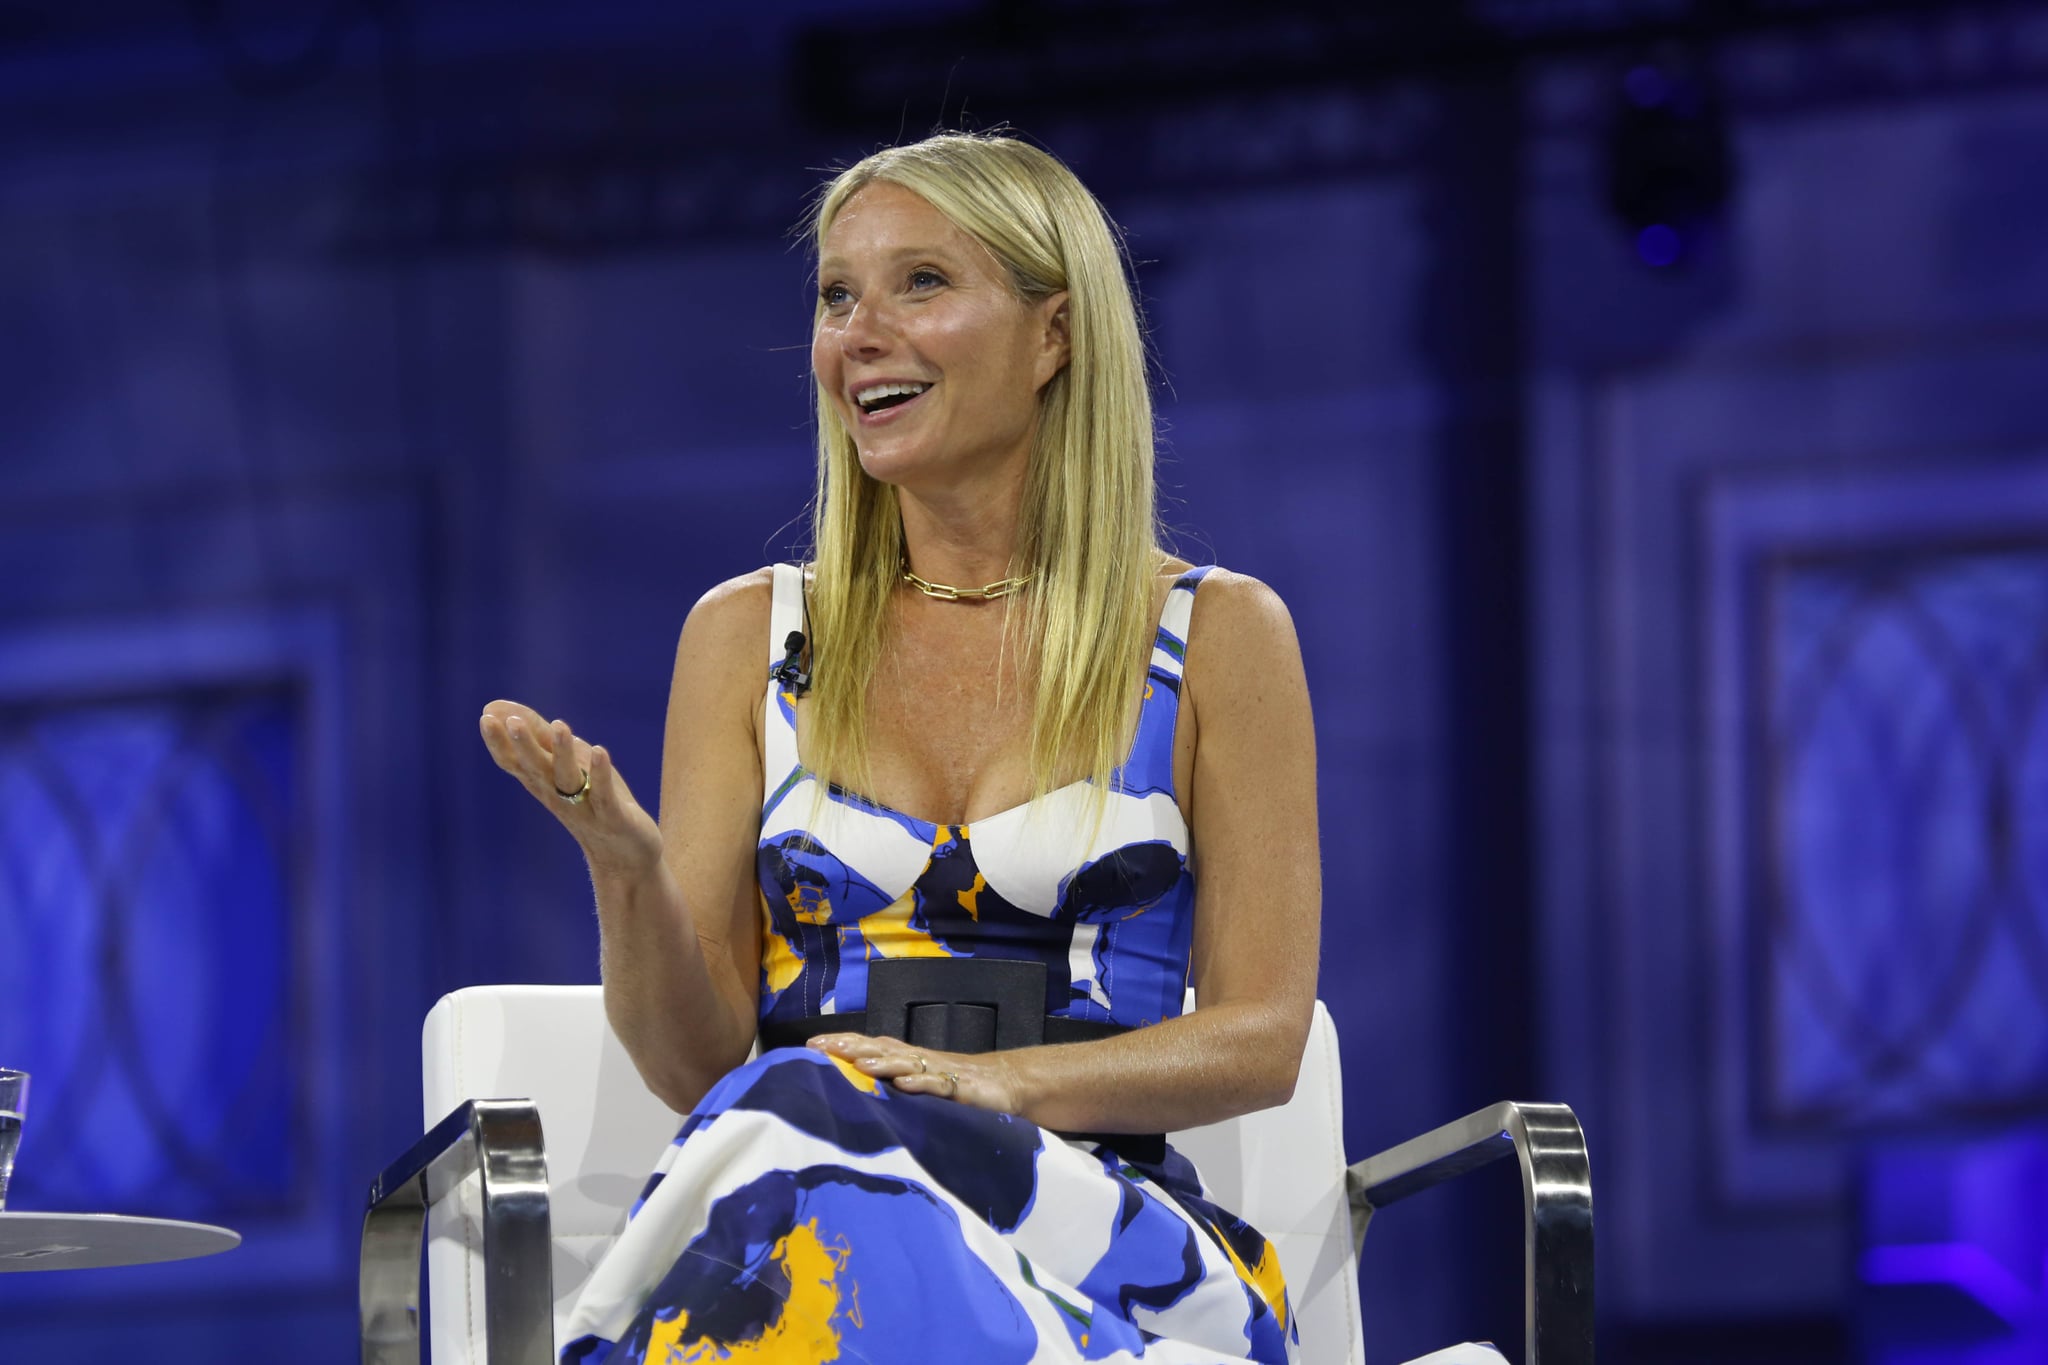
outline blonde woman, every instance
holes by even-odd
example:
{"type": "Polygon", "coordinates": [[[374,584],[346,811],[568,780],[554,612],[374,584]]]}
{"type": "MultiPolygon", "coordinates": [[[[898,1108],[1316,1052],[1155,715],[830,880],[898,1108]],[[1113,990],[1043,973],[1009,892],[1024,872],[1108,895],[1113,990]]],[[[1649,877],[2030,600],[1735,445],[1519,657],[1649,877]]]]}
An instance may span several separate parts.
{"type": "Polygon", "coordinates": [[[1291,1093],[1312,1012],[1320,898],[1312,728],[1299,648],[1285,607],[1257,580],[1186,564],[1158,546],[1153,500],[1153,435],[1140,326],[1115,228],[1070,171],[1042,151],[1008,138],[948,134],[873,155],[833,179],[814,208],[818,293],[813,339],[819,454],[813,562],[742,575],[706,593],[683,625],[669,702],[659,824],[636,801],[604,749],[512,702],[493,702],[480,722],[489,749],[580,841],[598,893],[606,1012],[650,1088],[687,1118],[630,1224],[581,1297],[563,1360],[1288,1360],[1297,1347],[1276,1259],[1263,1237],[1204,1196],[1198,1174],[1158,1136],[1281,1102],[1291,1093]]]}

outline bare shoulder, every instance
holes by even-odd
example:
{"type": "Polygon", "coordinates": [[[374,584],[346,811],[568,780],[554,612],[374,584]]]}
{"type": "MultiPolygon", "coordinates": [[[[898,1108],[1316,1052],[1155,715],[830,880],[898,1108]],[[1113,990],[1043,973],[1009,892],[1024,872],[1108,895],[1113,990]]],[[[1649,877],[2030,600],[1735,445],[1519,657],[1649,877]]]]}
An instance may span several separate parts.
{"type": "Polygon", "coordinates": [[[683,631],[685,642],[697,649],[723,653],[726,649],[743,647],[755,655],[766,649],[773,595],[773,570],[766,566],[726,580],[707,590],[690,609],[683,631]]]}
{"type": "Polygon", "coordinates": [[[1253,576],[1216,568],[1204,576],[1193,602],[1183,677],[1183,700],[1200,732],[1236,717],[1251,722],[1275,705],[1287,709],[1306,705],[1306,684],[1300,646],[1290,612],[1276,591],[1253,576]]]}
{"type": "Polygon", "coordinates": [[[1218,567],[1206,574],[1196,592],[1189,627],[1189,669],[1195,669],[1198,660],[1207,669],[1213,669],[1226,658],[1246,658],[1246,651],[1284,649],[1290,656],[1298,656],[1299,647],[1290,611],[1277,593],[1259,578],[1218,567]]]}
{"type": "Polygon", "coordinates": [[[773,591],[773,570],[766,567],[721,582],[704,593],[692,607],[681,630],[675,661],[675,685],[700,698],[726,697],[741,698],[751,693],[761,680],[762,661],[768,652],[773,591]]]}
{"type": "MultiPolygon", "coordinates": [[[[1276,791],[1299,788],[1301,775],[1314,772],[1314,746],[1310,700],[1299,641],[1288,607],[1272,588],[1253,576],[1217,569],[1207,574],[1195,596],[1183,672],[1182,702],[1195,730],[1196,773],[1226,778],[1233,790],[1277,801],[1276,791]]],[[[1197,801],[1197,810],[1214,803],[1197,801]]]]}

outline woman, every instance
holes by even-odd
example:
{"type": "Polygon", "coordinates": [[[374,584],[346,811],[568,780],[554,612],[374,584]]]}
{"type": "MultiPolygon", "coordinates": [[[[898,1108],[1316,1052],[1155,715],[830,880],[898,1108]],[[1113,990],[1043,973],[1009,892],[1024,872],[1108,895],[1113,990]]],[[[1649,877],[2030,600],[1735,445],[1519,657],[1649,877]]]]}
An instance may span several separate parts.
{"type": "Polygon", "coordinates": [[[1143,342],[1115,231],[1086,189],[1046,153],[1008,138],[947,135],[874,154],[831,181],[814,210],[819,292],[812,343],[820,450],[813,565],[760,570],[712,589],[683,625],[668,711],[659,825],[638,805],[604,749],[512,702],[493,702],[480,721],[491,754],[559,817],[585,850],[599,903],[606,1013],[649,1087],[688,1120],[577,1310],[564,1360],[771,1359],[1289,1359],[1294,1337],[1276,1261],[1265,1239],[1203,1197],[1197,1174],[1156,1136],[1282,1102],[1291,1092],[1312,1014],[1320,898],[1311,722],[1299,650],[1285,607],[1255,579],[1196,569],[1157,547],[1143,342]],[[871,1034],[887,995],[922,1034],[953,1046],[871,1034]],[[1023,1027],[1025,1045],[980,1051],[1023,1027]]]}

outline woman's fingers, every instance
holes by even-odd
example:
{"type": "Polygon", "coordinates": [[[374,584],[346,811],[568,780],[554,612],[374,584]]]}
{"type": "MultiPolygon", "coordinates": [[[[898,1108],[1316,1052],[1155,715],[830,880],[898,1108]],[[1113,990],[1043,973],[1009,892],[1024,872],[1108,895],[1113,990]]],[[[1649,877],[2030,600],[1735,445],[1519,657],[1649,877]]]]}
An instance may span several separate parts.
{"type": "Polygon", "coordinates": [[[483,709],[484,715],[493,717],[501,722],[517,717],[534,724],[545,724],[544,718],[531,707],[510,699],[497,699],[488,703],[483,709]]]}
{"type": "Polygon", "coordinates": [[[853,1064],[869,1075],[887,1079],[917,1071],[919,1067],[913,1058],[923,1056],[896,1039],[855,1034],[827,1034],[808,1039],[807,1046],[853,1064]]]}
{"type": "Polygon", "coordinates": [[[851,1063],[865,1074],[888,1082],[902,1092],[925,1094],[1008,1112],[1007,1090],[996,1073],[1001,1070],[1000,1059],[921,1050],[893,1038],[848,1034],[828,1034],[808,1039],[807,1046],[851,1063]]]}
{"type": "Polygon", "coordinates": [[[968,1103],[979,1103],[979,1073],[976,1069],[963,1071],[953,1059],[947,1058],[944,1066],[935,1065],[923,1072],[914,1071],[891,1078],[896,1088],[905,1092],[931,1094],[968,1103]]]}
{"type": "Polygon", "coordinates": [[[591,745],[588,751],[588,765],[590,788],[588,800],[600,818],[608,818],[622,811],[631,799],[630,794],[612,763],[608,750],[600,745],[591,745]]]}
{"type": "Polygon", "coordinates": [[[559,796],[572,795],[581,789],[583,772],[586,766],[581,757],[582,750],[587,749],[563,721],[533,723],[515,715],[507,721],[507,729],[513,735],[527,773],[559,796]]]}
{"type": "Polygon", "coordinates": [[[492,708],[486,708],[479,718],[479,729],[487,748],[498,763],[509,771],[513,769],[516,762],[515,749],[507,724],[509,718],[506,714],[492,708]]]}
{"type": "Polygon", "coordinates": [[[541,743],[539,738],[546,726],[533,724],[523,717],[516,715],[506,718],[505,727],[513,759],[513,772],[522,778],[536,795],[544,795],[547,775],[552,766],[552,756],[541,743]]]}
{"type": "Polygon", "coordinates": [[[586,747],[577,740],[568,724],[558,719],[550,726],[551,776],[557,795],[573,800],[580,795],[587,796],[585,781],[588,774],[588,765],[580,758],[580,750],[586,747]]]}
{"type": "Polygon", "coordinates": [[[480,718],[480,726],[487,744],[491,746],[495,757],[500,755],[500,747],[510,746],[508,752],[519,747],[517,742],[522,734],[530,734],[536,729],[545,729],[546,720],[531,708],[516,702],[496,699],[485,707],[480,718]]]}
{"type": "Polygon", "coordinates": [[[520,716],[509,716],[486,711],[480,718],[480,731],[490,753],[499,766],[531,787],[535,775],[530,759],[525,735],[529,728],[520,716]]]}
{"type": "Polygon", "coordinates": [[[519,778],[538,797],[562,797],[582,790],[591,747],[576,737],[565,721],[549,722],[527,707],[507,702],[493,702],[480,716],[480,731],[490,752],[499,765],[519,778]]]}

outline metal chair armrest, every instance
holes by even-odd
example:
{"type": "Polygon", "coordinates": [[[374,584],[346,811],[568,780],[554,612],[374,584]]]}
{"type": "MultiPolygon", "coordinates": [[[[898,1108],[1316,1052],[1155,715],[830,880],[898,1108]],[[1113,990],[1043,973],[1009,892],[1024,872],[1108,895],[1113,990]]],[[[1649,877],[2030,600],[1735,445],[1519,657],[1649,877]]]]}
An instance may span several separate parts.
{"type": "Polygon", "coordinates": [[[472,1173],[481,1171],[486,1297],[487,1358],[489,1365],[553,1365],[551,1233],[543,1136],[537,1107],[525,1100],[472,1100],[458,1107],[370,1184],[364,1223],[358,1284],[363,1365],[419,1365],[420,1260],[426,1210],[472,1173]]]}
{"type": "Polygon", "coordinates": [[[1346,1174],[1355,1245],[1360,1248],[1373,1211],[1512,1153],[1519,1158],[1524,1196],[1525,1226],[1526,1365],[1589,1365],[1593,1358],[1593,1211],[1589,1160],[1583,1132],[1570,1107],[1559,1104],[1505,1102],[1477,1112],[1354,1164],[1346,1174]]]}

